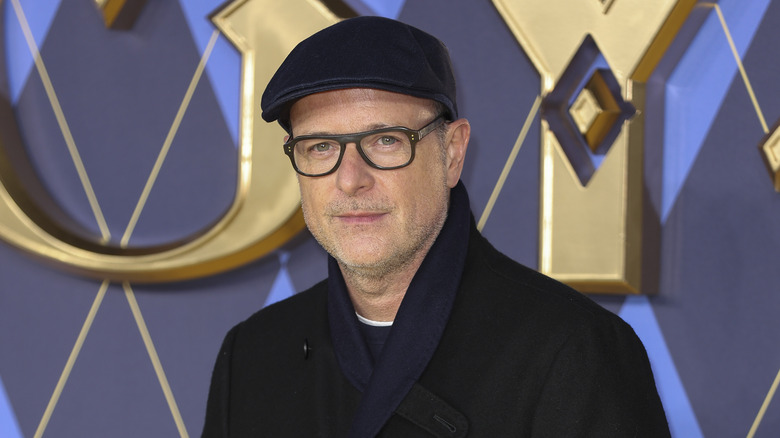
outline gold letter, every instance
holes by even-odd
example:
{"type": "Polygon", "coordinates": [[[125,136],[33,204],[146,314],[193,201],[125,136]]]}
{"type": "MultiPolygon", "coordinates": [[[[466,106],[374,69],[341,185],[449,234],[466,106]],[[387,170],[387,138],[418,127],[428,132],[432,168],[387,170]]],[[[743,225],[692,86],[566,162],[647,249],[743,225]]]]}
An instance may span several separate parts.
{"type": "Polygon", "coordinates": [[[662,0],[650,2],[621,0],[492,0],[540,74],[543,100],[542,143],[542,188],[540,222],[540,270],[585,292],[639,293],[641,268],[643,164],[644,84],[695,4],[695,0],[662,0]],[[600,154],[603,159],[597,168],[593,163],[591,154],[600,154]]]}
{"type": "Polygon", "coordinates": [[[275,69],[298,42],[316,31],[336,22],[338,18],[320,3],[312,0],[257,0],[232,2],[216,13],[212,19],[242,53],[241,114],[239,149],[239,177],[235,198],[227,213],[209,229],[182,243],[154,248],[125,248],[103,245],[71,223],[42,188],[26,158],[10,104],[4,95],[0,101],[0,116],[4,126],[0,128],[0,237],[12,244],[57,265],[64,265],[71,271],[103,279],[138,282],[169,281],[199,277],[230,269],[255,259],[278,247],[304,227],[295,173],[282,151],[283,130],[279,126],[265,123],[259,116],[259,98],[275,69]]]}

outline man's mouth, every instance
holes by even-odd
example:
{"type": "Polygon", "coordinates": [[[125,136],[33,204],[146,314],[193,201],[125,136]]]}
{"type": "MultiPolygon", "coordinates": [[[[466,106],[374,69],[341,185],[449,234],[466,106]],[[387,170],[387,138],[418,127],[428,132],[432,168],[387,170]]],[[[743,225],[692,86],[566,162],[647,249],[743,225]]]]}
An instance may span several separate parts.
{"type": "Polygon", "coordinates": [[[372,224],[381,221],[387,213],[382,211],[351,211],[347,212],[343,212],[333,216],[342,223],[351,224],[372,224]]]}

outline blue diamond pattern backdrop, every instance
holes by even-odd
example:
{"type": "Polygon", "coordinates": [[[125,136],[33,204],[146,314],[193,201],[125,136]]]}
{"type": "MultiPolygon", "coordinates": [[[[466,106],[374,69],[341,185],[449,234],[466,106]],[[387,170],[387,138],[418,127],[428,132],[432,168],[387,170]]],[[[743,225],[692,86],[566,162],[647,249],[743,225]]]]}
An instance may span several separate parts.
{"type": "MultiPolygon", "coordinates": [[[[675,438],[747,435],[780,366],[777,261],[780,250],[780,196],[773,190],[756,148],[763,134],[715,12],[709,15],[665,82],[665,119],[662,139],[647,148],[663,148],[663,190],[652,201],[662,224],[660,295],[653,297],[594,297],[631,324],[646,344],[675,438]]],[[[325,276],[325,254],[305,231],[275,253],[232,272],[200,280],[161,285],[133,285],[185,427],[178,430],[120,286],[110,286],[46,425],[45,435],[116,437],[198,435],[202,424],[211,366],[225,330],[261,307],[294,294],[325,276]]],[[[121,234],[188,82],[215,29],[206,18],[223,0],[163,0],[148,2],[132,33],[106,32],[91,1],[19,0],[69,122],[113,234],[121,234]],[[135,83],[118,73],[123,69],[134,71],[135,83]]],[[[346,0],[357,13],[390,16],[425,29],[447,41],[456,64],[462,113],[471,120],[475,133],[463,179],[470,191],[475,215],[480,215],[538,90],[539,78],[489,0],[412,1],[392,0],[346,0]]],[[[34,436],[100,285],[96,282],[51,269],[0,242],[0,437],[34,436]]],[[[231,201],[236,172],[240,54],[220,35],[132,243],[141,244],[180,237],[207,224],[231,201]]],[[[51,111],[11,0],[2,3],[8,88],[27,147],[47,187],[84,226],[97,230],[51,111]]],[[[780,59],[777,48],[780,4],[767,0],[718,1],[769,124],[780,118],[780,59]]],[[[526,140],[484,232],[500,249],[527,265],[537,267],[539,188],[539,137],[537,128],[526,140]]],[[[780,402],[770,403],[756,436],[780,435],[780,402]]]]}

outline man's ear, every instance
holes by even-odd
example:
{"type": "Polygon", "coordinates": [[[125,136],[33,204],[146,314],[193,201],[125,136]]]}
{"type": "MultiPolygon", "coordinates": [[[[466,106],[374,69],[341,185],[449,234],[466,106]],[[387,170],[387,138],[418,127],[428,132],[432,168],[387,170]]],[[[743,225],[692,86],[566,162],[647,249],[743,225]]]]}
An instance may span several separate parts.
{"type": "Polygon", "coordinates": [[[283,141],[285,143],[287,143],[290,138],[290,135],[285,135],[283,141]]]}
{"type": "Polygon", "coordinates": [[[470,137],[470,125],[468,120],[461,118],[450,123],[446,139],[446,150],[447,180],[448,186],[451,188],[455,186],[459,180],[462,172],[465,157],[470,137]]]}

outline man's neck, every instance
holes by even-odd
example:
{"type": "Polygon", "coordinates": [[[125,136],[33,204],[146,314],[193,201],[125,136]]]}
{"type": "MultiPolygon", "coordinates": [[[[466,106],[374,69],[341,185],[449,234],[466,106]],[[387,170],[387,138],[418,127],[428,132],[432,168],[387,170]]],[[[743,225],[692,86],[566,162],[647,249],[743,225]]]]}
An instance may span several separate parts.
{"type": "Polygon", "coordinates": [[[424,258],[424,253],[419,259],[406,264],[400,269],[380,275],[373,275],[369,272],[356,270],[339,264],[351,300],[357,313],[370,320],[388,322],[393,321],[409,286],[424,258]]]}

